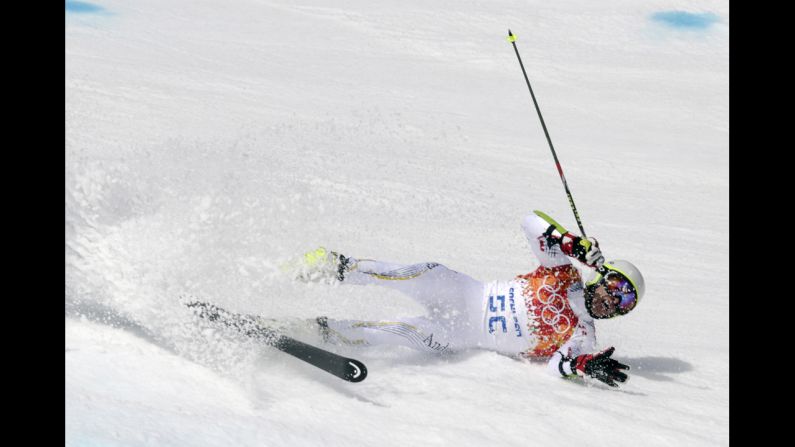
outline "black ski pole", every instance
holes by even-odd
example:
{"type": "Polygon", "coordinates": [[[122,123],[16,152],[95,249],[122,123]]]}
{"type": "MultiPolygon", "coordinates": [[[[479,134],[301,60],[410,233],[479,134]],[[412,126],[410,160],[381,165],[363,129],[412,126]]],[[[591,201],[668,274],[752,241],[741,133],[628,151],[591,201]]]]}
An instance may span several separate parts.
{"type": "Polygon", "coordinates": [[[508,34],[508,39],[512,44],[528,87],[536,110],[541,122],[542,127],[550,148],[566,193],[571,207],[583,238],[587,238],[586,234],[577,211],[572,195],[569,189],[559,161],[555,151],[550,137],[542,115],[534,94],[517,48],[515,43],[516,38],[509,29],[508,34]]]}

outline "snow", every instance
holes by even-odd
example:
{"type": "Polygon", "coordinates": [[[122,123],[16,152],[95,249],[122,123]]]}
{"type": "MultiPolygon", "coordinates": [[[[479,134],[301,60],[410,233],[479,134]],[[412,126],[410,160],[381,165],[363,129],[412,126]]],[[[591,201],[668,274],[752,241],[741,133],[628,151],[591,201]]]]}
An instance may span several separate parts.
{"type": "Polygon", "coordinates": [[[318,0],[135,1],[66,2],[65,314],[65,441],[67,446],[454,445],[564,445],[583,442],[599,446],[727,445],[729,441],[728,1],[661,0],[588,2],[405,0],[323,2],[318,0]],[[607,257],[632,260],[646,276],[646,298],[630,316],[596,323],[599,347],[617,346],[615,357],[632,366],[630,382],[618,389],[547,376],[543,363],[521,362],[486,351],[439,358],[401,348],[336,349],[365,362],[370,374],[363,383],[347,383],[283,354],[196,323],[177,299],[187,293],[235,310],[279,318],[393,319],[423,313],[423,308],[396,292],[372,288],[291,283],[277,268],[281,261],[321,245],[348,255],[407,263],[433,260],[483,280],[510,278],[537,267],[518,226],[529,210],[542,209],[572,231],[577,228],[511,45],[505,39],[511,28],[588,236],[597,237],[607,257]],[[702,27],[669,26],[653,17],[684,12],[711,19],[702,27]]]}

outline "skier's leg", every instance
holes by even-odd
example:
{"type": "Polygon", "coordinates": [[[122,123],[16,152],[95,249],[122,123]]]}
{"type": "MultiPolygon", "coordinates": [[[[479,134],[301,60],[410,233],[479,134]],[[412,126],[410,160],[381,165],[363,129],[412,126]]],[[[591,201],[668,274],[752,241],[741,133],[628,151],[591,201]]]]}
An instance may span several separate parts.
{"type": "Polygon", "coordinates": [[[424,317],[406,318],[401,321],[371,321],[318,319],[324,329],[324,341],[329,343],[354,346],[393,345],[405,346],[425,352],[434,353],[450,352],[467,348],[466,339],[458,338],[455,331],[449,326],[424,317]]]}
{"type": "Polygon", "coordinates": [[[371,260],[358,260],[351,258],[342,284],[371,284],[389,287],[408,295],[423,305],[437,317],[457,320],[460,313],[465,313],[469,302],[473,300],[480,300],[484,285],[479,281],[467,275],[450,269],[440,264],[431,262],[407,265],[371,260]]]}
{"type": "Polygon", "coordinates": [[[467,321],[466,313],[473,303],[480,305],[484,285],[481,282],[465,274],[454,271],[438,263],[428,262],[408,265],[365,259],[359,259],[348,257],[336,252],[321,248],[305,254],[297,263],[296,278],[304,281],[327,280],[344,284],[355,284],[362,285],[371,284],[389,287],[408,295],[426,307],[432,314],[433,318],[467,321]]]}

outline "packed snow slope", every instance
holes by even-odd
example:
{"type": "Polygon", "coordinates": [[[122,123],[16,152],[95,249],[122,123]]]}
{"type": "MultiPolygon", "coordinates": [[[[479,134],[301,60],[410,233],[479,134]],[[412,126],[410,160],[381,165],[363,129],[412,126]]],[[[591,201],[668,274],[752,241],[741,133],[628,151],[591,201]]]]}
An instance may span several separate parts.
{"type": "Polygon", "coordinates": [[[65,441],[67,446],[238,446],[573,445],[616,446],[727,445],[729,440],[728,1],[662,0],[567,1],[357,0],[137,0],[66,1],[65,21],[65,441]],[[281,353],[197,323],[177,300],[186,293],[233,309],[272,317],[390,319],[421,314],[424,309],[398,293],[377,288],[295,284],[276,268],[282,260],[322,245],[351,256],[408,263],[434,260],[483,280],[508,279],[538,267],[519,229],[520,218],[532,209],[544,210],[572,230],[578,230],[507,33],[509,27],[518,37],[518,46],[588,235],[598,239],[606,257],[630,259],[645,273],[647,294],[636,310],[624,318],[596,322],[599,347],[617,346],[615,357],[631,365],[631,380],[619,389],[547,376],[543,365],[479,351],[439,358],[401,348],[335,349],[366,362],[370,375],[362,384],[347,383],[281,353]]]}

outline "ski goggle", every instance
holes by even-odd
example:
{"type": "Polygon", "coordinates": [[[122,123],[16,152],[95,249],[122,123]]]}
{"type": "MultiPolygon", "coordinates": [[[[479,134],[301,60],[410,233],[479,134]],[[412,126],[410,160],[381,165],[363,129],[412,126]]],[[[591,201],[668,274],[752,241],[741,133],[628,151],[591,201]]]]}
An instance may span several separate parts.
{"type": "Polygon", "coordinates": [[[625,314],[632,310],[637,303],[637,294],[635,288],[629,280],[620,273],[613,271],[608,271],[601,282],[608,294],[616,298],[621,299],[616,308],[618,314],[625,314]]]}

